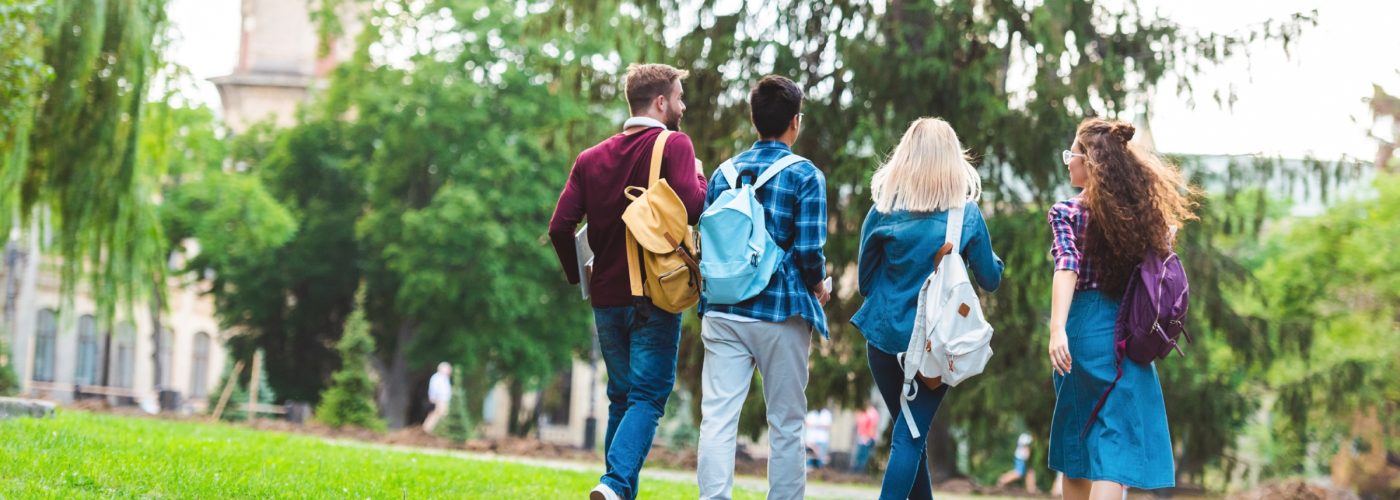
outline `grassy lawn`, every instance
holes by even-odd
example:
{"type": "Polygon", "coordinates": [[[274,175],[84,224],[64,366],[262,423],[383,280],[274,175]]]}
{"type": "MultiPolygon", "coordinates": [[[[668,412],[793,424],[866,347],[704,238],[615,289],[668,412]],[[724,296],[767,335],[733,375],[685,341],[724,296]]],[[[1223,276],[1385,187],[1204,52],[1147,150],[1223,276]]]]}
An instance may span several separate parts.
{"type": "MultiPolygon", "coordinates": [[[[583,499],[597,482],[596,474],[555,470],[508,463],[466,460],[459,458],[331,445],[312,438],[247,430],[224,425],[126,418],[65,411],[51,420],[13,419],[0,421],[0,499],[78,498],[221,499],[226,498],[429,499],[433,498],[476,499],[556,498],[583,499]]],[[[698,496],[695,485],[642,479],[642,493],[648,499],[689,499],[698,496]]],[[[762,498],[748,492],[736,491],[736,498],[762,498]]]]}

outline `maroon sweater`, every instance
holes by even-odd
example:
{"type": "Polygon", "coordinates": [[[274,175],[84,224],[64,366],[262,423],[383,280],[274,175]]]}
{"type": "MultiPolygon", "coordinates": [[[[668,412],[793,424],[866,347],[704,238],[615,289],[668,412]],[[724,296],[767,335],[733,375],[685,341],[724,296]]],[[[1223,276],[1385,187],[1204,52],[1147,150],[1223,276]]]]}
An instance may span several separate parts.
{"type": "MultiPolygon", "coordinates": [[[[570,285],[579,283],[574,233],[586,215],[589,225],[588,242],[595,256],[591,284],[591,302],[594,308],[633,306],[625,248],[625,225],[620,218],[631,201],[622,192],[628,186],[646,187],[648,179],[653,145],[662,128],[649,128],[632,134],[620,133],[579,154],[558,202],[549,226],[549,235],[570,285]]],[[[694,146],[684,133],[673,133],[668,140],[664,151],[661,174],[685,205],[690,225],[696,224],[703,208],[707,187],[706,177],[696,172],[694,146]]]]}

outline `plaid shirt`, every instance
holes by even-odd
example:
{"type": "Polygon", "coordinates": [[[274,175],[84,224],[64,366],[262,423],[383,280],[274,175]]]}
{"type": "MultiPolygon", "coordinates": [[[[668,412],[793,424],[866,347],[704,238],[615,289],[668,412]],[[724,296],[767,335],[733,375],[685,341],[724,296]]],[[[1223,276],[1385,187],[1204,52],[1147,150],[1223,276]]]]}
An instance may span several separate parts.
{"type": "MultiPolygon", "coordinates": [[[[828,333],[826,317],[816,297],[810,290],[818,285],[826,276],[823,248],[827,235],[826,188],[824,174],[809,161],[802,161],[788,167],[761,187],[755,195],[765,209],[765,224],[774,241],[787,252],[773,278],[760,294],[738,304],[709,306],[703,299],[700,305],[700,314],[713,310],[764,321],[781,322],[799,314],[825,337],[828,333]]],[[[778,160],[792,153],[786,144],[775,141],[757,141],[752,148],[732,159],[736,172],[752,169],[760,174],[778,160]]],[[[730,187],[720,170],[716,169],[710,180],[705,205],[707,209],[730,187]]]]}
{"type": "Polygon", "coordinates": [[[1082,195],[1070,199],[1056,203],[1049,211],[1049,222],[1054,238],[1050,252],[1055,264],[1055,270],[1071,270],[1078,273],[1077,290],[1097,289],[1099,285],[1094,269],[1088,257],[1081,248],[1084,234],[1090,214],[1083,205],[1082,195]]]}

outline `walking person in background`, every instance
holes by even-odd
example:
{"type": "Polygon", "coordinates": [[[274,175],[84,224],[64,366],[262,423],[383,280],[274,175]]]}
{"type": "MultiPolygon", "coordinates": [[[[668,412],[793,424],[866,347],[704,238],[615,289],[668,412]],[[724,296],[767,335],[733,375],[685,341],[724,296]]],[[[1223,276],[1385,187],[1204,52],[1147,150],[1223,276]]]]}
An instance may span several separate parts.
{"type": "Polygon", "coordinates": [[[422,428],[429,433],[433,432],[436,425],[449,412],[449,404],[451,397],[451,377],[452,369],[451,365],[445,362],[441,362],[436,373],[430,378],[428,390],[428,399],[434,407],[426,418],[422,428]]]}
{"type": "MultiPolygon", "coordinates": [[[[647,188],[654,145],[664,130],[678,131],[684,111],[682,81],[689,73],[663,64],[635,64],[629,67],[624,88],[632,117],[623,124],[623,131],[578,155],[549,226],[550,237],[570,285],[580,282],[574,233],[579,223],[588,218],[588,243],[594,253],[594,268],[590,282],[591,298],[600,349],[607,371],[608,421],[604,442],[606,473],[590,495],[591,500],[632,500],[638,496],[639,473],[651,447],[657,425],[674,384],[680,335],[680,316],[653,306],[642,312],[634,303],[629,276],[625,225],[621,217],[630,202],[623,191],[630,186],[647,188]]],[[[705,199],[705,179],[689,137],[675,131],[662,146],[661,176],[685,206],[690,226],[697,222],[705,199]]]]}
{"type": "MultiPolygon", "coordinates": [[[[779,76],[766,76],[753,87],[749,99],[752,121],[760,137],[751,149],[733,158],[713,174],[708,190],[707,209],[733,187],[723,172],[730,168],[739,180],[751,176],[755,179],[745,187],[760,186],[743,208],[750,214],[753,200],[762,205],[762,227],[771,239],[764,248],[779,255],[776,269],[758,294],[731,304],[710,303],[715,281],[707,282],[706,300],[701,302],[702,338],[705,349],[697,475],[701,500],[732,498],[738,420],[756,368],[760,371],[767,410],[769,450],[768,475],[770,500],[799,499],[804,497],[806,480],[802,434],[812,330],[828,335],[823,305],[830,299],[823,252],[827,231],[826,188],[824,174],[809,161],[795,157],[790,148],[800,132],[803,92],[792,80],[779,76]],[[766,247],[773,243],[780,251],[766,247]]],[[[703,243],[702,275],[720,252],[718,243],[703,243]]],[[[702,240],[708,234],[702,222],[702,240]]]]}
{"type": "MultiPolygon", "coordinates": [[[[851,321],[866,337],[869,366],[886,408],[900,408],[904,375],[897,353],[906,352],[914,327],[920,289],[938,265],[937,253],[944,244],[949,223],[962,225],[959,252],[983,290],[994,291],[999,287],[1004,265],[994,252],[983,216],[975,203],[981,195],[981,181],[952,128],[942,119],[926,118],[914,121],[887,162],[876,171],[870,185],[875,204],[863,224],[858,270],[859,292],[867,299],[851,321]],[[948,210],[965,206],[963,220],[948,221],[948,210]]],[[[948,387],[940,384],[935,390],[920,390],[908,406],[920,432],[914,439],[907,420],[895,412],[890,456],[881,487],[881,500],[931,500],[932,486],[928,470],[925,445],[929,428],[948,387]]]]}
{"type": "Polygon", "coordinates": [[[880,418],[878,410],[873,406],[867,406],[867,408],[856,416],[856,454],[852,469],[857,473],[862,472],[865,468],[878,436],[878,426],[880,418]]]}
{"type": "Polygon", "coordinates": [[[809,411],[804,420],[805,433],[804,437],[807,447],[814,453],[808,464],[815,467],[826,467],[829,462],[830,428],[833,422],[832,413],[827,409],[809,411]]]}
{"type": "Polygon", "coordinates": [[[1054,239],[1051,251],[1055,267],[1048,353],[1054,370],[1053,379],[1057,397],[1050,436],[1049,467],[1064,474],[1062,489],[1066,500],[1120,500],[1126,487],[1153,489],[1174,486],[1174,459],[1161,388],[1154,364],[1141,364],[1125,358],[1120,364],[1115,361],[1115,328],[1120,298],[1132,273],[1150,249],[1161,255],[1169,253],[1171,229],[1192,218],[1190,191],[1180,170],[1130,143],[1136,129],[1131,124],[1090,118],[1080,124],[1070,150],[1063,152],[1073,186],[1084,189],[1080,195],[1053,205],[1048,214],[1054,239]],[[1119,373],[1117,366],[1123,370],[1114,390],[1131,396],[1107,398],[1094,419],[1095,406],[1119,373]]]}
{"type": "Polygon", "coordinates": [[[1028,468],[1028,463],[1031,453],[1032,435],[1023,432],[1018,439],[1017,446],[1014,453],[1014,469],[1005,473],[997,480],[997,487],[1001,488],[1017,480],[1025,479],[1026,492],[1031,493],[1036,493],[1037,489],[1035,485],[1035,470],[1028,468]]]}

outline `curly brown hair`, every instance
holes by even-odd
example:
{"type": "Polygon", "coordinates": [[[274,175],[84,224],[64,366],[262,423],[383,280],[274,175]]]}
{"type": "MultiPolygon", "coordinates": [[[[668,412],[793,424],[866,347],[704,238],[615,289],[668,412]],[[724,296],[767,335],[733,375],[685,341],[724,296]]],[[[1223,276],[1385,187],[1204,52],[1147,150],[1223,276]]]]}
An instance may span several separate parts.
{"type": "Polygon", "coordinates": [[[1076,137],[1085,154],[1086,178],[1082,199],[1090,215],[1086,230],[1084,252],[1095,268],[1101,291],[1112,296],[1122,295],[1133,271],[1151,249],[1157,255],[1167,255],[1172,243],[1168,239],[1170,228],[1197,217],[1192,211],[1200,191],[1188,184],[1179,168],[1166,162],[1154,152],[1146,151],[1130,142],[1137,129],[1129,123],[1090,118],[1079,124],[1076,137]]]}

